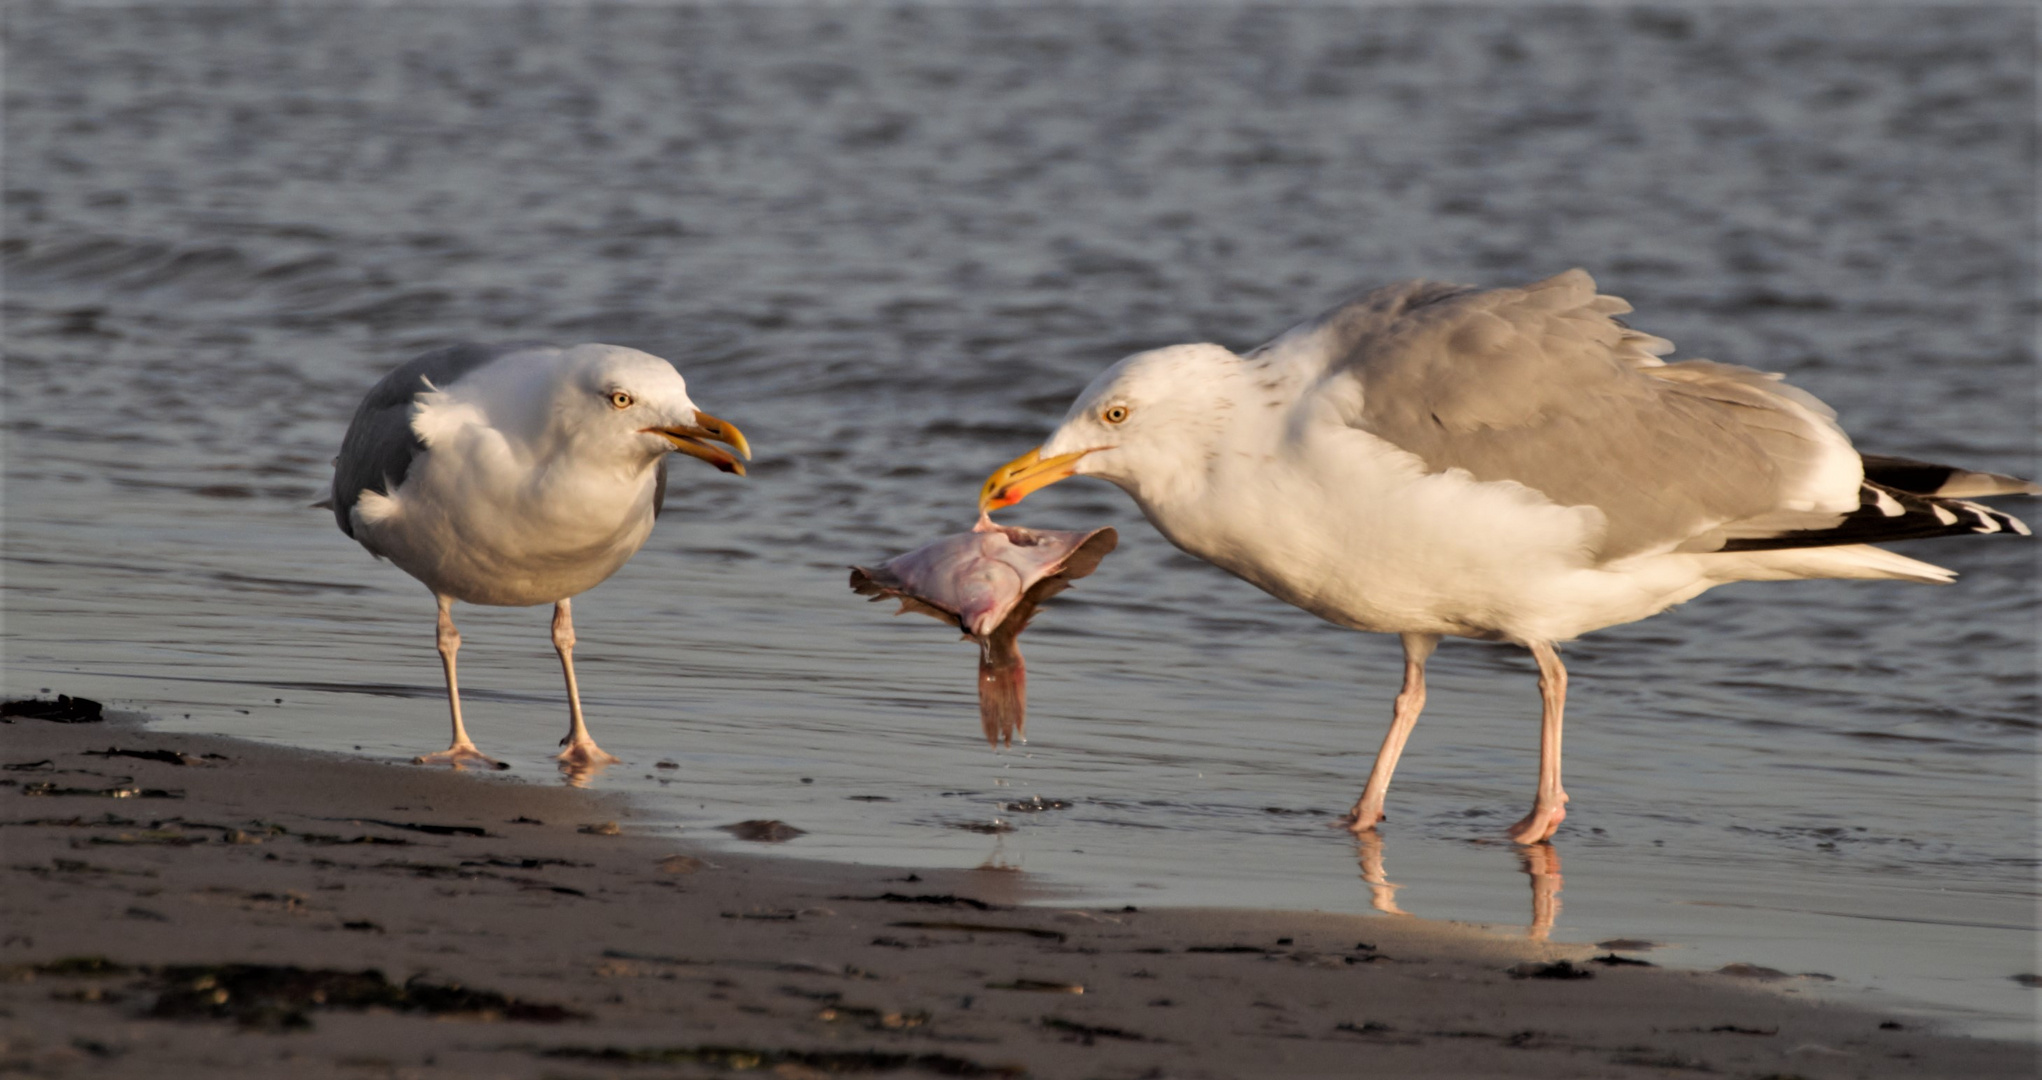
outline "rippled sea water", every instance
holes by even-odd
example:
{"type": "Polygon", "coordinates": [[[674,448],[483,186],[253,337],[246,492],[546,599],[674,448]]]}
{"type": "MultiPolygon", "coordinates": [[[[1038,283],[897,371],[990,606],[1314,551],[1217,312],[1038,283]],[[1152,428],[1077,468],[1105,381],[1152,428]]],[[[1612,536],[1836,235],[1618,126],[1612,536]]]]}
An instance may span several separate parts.
{"type": "MultiPolygon", "coordinates": [[[[310,510],[355,401],[384,369],[450,340],[533,338],[627,344],[674,359],[703,407],[743,425],[760,453],[749,481],[677,463],[670,511],[639,558],[576,605],[584,695],[598,739],[630,762],[598,779],[691,836],[740,818],[778,817],[809,830],[788,855],[937,866],[1007,866],[1087,900],[1403,911],[1532,931],[1534,884],[1562,871],[1555,939],[1652,938],[1670,964],[1762,963],[1997,1034],[2033,1037],[2036,906],[2037,581],[2034,544],[1984,539],[1905,546],[1964,575],[1947,589],[1859,582],[1737,586],[1570,646],[1569,821],[1539,866],[1496,837],[1530,800],[1538,730],[1534,668],[1520,650],[1447,642],[1377,850],[1326,826],[1366,778],[1400,672],[1396,641],[1324,626],[1173,550],[1103,483],[1061,484],[1007,516],[1036,527],[1118,526],[1123,547],[1030,631],[1032,743],[994,755],[977,735],[970,650],[926,618],[892,619],[847,591],[845,569],[968,524],[982,476],[1044,435],[1090,376],[1128,351],[1194,339],[1248,348],[1360,287],[1411,276],[1508,285],[1581,265],[1639,308],[1632,321],[1697,355],[1781,371],[1834,405],[1863,448],[2035,475],[2036,14],[2025,8],[1579,7],[799,5],[126,7],[19,4],[5,9],[5,683],[10,695],[51,687],[157,713],[169,725],[394,758],[445,745],[430,596],[310,510]]],[[[565,719],[542,609],[463,609],[463,678],[476,738],[539,783],[565,719]]]]}

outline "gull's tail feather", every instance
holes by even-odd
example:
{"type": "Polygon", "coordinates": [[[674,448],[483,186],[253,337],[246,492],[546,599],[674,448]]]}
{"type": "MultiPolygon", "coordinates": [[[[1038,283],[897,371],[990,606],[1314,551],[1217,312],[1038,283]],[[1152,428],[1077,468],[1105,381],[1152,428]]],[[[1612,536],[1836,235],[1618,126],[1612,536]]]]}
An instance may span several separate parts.
{"type": "Polygon", "coordinates": [[[1835,546],[1787,548],[1718,553],[1708,557],[1717,565],[1712,576],[1722,582],[1741,581],[1832,579],[1896,580],[1930,584],[1947,584],[1957,579],[1954,571],[1873,546],[1856,544],[1835,546]]]}

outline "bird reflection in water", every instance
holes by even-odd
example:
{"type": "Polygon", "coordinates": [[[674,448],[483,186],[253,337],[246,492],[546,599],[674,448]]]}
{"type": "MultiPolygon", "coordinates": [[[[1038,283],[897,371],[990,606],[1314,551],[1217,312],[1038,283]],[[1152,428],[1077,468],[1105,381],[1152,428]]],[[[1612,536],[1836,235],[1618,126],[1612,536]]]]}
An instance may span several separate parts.
{"type": "MultiPolygon", "coordinates": [[[[1531,886],[1531,907],[1526,936],[1537,941],[1547,941],[1561,908],[1559,897],[1563,886],[1560,853],[1550,842],[1517,847],[1516,854],[1520,868],[1529,878],[1531,886]]],[[[1411,915],[1396,902],[1396,893],[1402,886],[1388,879],[1385,868],[1385,845],[1382,835],[1371,832],[1357,835],[1357,856],[1361,880],[1369,887],[1371,908],[1388,915],[1411,915]]]]}
{"type": "Polygon", "coordinates": [[[1395,893],[1401,886],[1389,881],[1385,875],[1382,836],[1376,832],[1357,834],[1358,856],[1362,880],[1370,887],[1372,908],[1383,913],[1394,915],[1409,915],[1395,902],[1395,893]]]}
{"type": "Polygon", "coordinates": [[[996,836],[992,848],[975,870],[983,872],[1019,872],[1023,869],[1016,860],[1004,850],[1004,836],[996,836]]]}
{"type": "Polygon", "coordinates": [[[607,770],[615,762],[602,760],[578,760],[562,758],[557,764],[564,783],[568,786],[578,788],[587,787],[591,781],[607,770]]]}
{"type": "Polygon", "coordinates": [[[1543,941],[1547,939],[1561,908],[1559,897],[1562,887],[1561,860],[1557,848],[1547,842],[1519,847],[1516,853],[1521,867],[1530,879],[1532,891],[1532,910],[1527,935],[1534,940],[1543,941]]]}

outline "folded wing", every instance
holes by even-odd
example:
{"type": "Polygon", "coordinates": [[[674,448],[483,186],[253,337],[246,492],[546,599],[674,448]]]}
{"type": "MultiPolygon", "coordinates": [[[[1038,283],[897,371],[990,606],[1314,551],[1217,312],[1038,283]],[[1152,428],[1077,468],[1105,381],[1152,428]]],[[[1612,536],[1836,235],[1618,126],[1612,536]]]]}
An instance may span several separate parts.
{"type": "Polygon", "coordinates": [[[1705,360],[1665,363],[1671,343],[1626,326],[1615,317],[1631,310],[1620,298],[1599,295],[1586,272],[1574,270],[1524,287],[1483,291],[1426,282],[1405,283],[1368,293],[1286,334],[1257,353],[1321,363],[1321,390],[1339,392],[1347,422],[1413,455],[1428,474],[1460,469],[1479,481],[1520,483],[1561,505],[1594,507],[1605,527],[1594,554],[1600,562],[1653,552],[1702,552],[1865,543],[1961,532],[2026,531],[2016,519],[1950,496],[2034,492],[2022,481],[1894,458],[1861,458],[1824,403],[1764,372],[1705,360]]]}

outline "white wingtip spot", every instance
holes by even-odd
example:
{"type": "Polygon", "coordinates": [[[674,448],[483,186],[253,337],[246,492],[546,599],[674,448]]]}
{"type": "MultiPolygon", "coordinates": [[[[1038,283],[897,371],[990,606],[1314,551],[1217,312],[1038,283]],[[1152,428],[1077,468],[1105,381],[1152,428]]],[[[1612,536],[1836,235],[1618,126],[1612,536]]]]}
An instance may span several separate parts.
{"type": "Polygon", "coordinates": [[[1996,533],[2003,531],[2000,523],[1991,513],[1979,508],[1970,508],[1975,517],[1980,521],[1980,526],[1976,531],[1987,534],[1996,533]]]}
{"type": "Polygon", "coordinates": [[[1943,506],[1931,506],[1934,513],[1940,523],[1947,526],[1956,524],[1958,520],[1956,516],[1943,506]]]}
{"type": "Polygon", "coordinates": [[[1875,504],[1883,515],[1889,517],[1899,517],[1904,515],[1905,511],[1901,503],[1883,490],[1872,489],[1875,496],[1875,504]]]}
{"type": "Polygon", "coordinates": [[[2031,530],[2023,520],[2009,516],[2006,521],[2012,526],[2012,531],[2018,535],[2024,536],[2028,536],[2032,535],[2031,530]]]}

